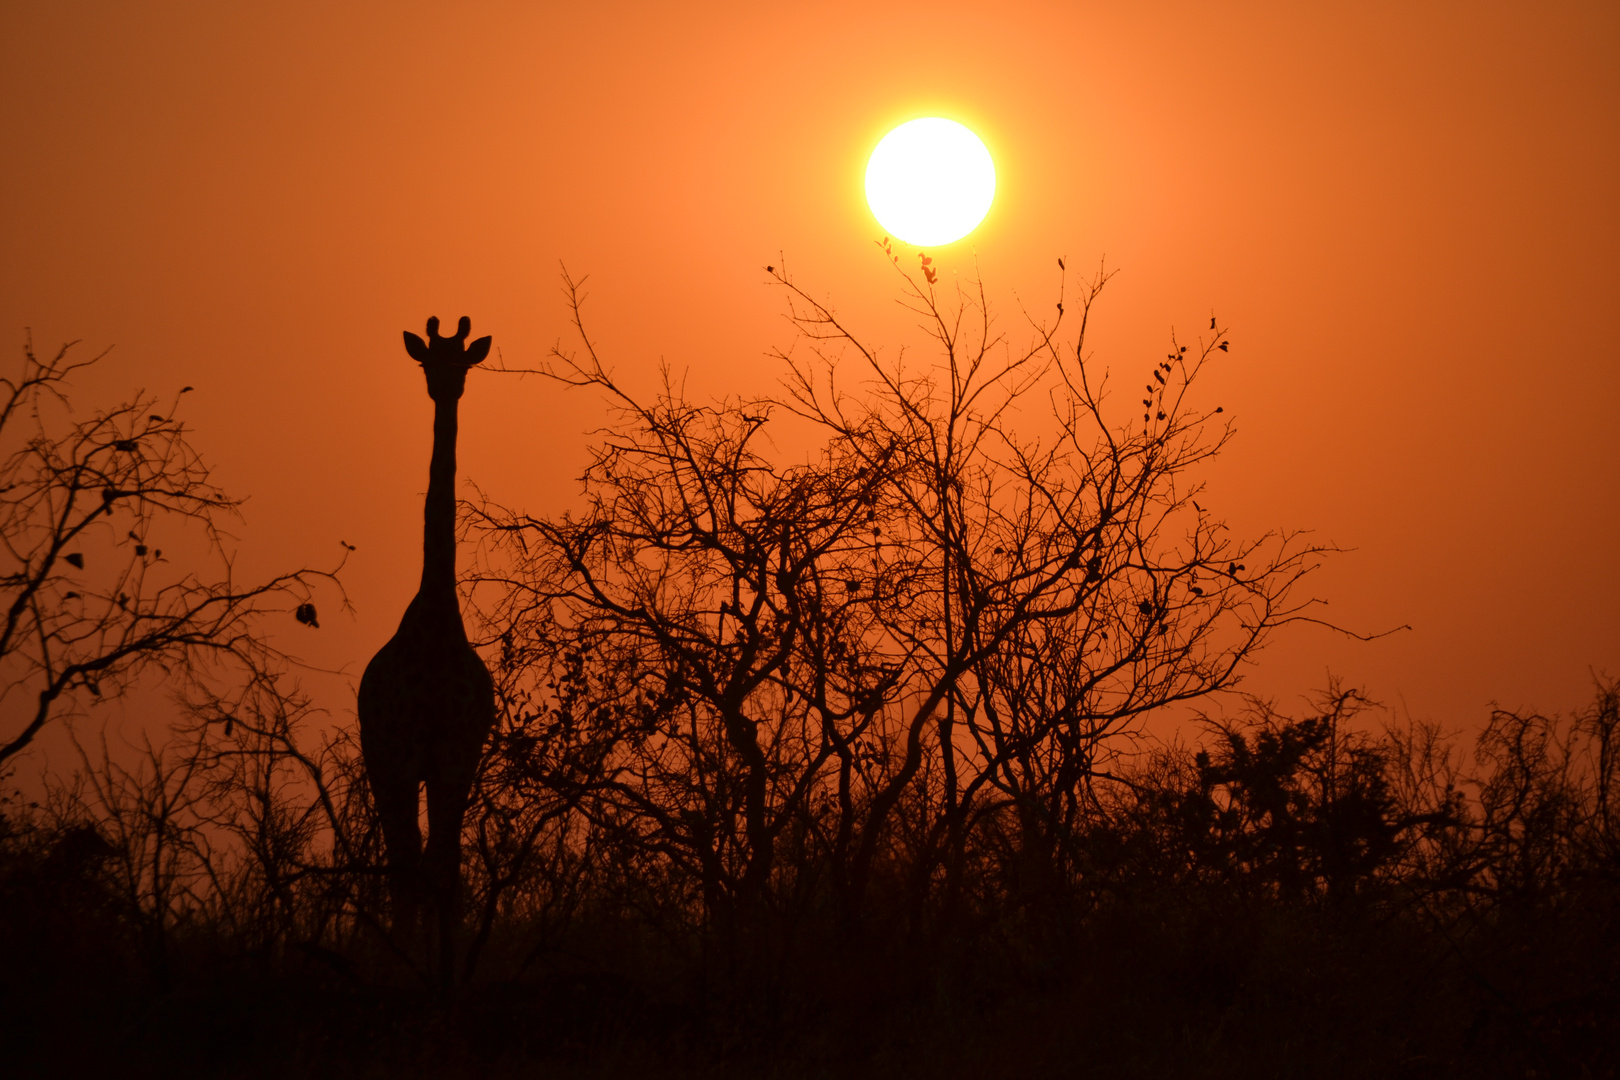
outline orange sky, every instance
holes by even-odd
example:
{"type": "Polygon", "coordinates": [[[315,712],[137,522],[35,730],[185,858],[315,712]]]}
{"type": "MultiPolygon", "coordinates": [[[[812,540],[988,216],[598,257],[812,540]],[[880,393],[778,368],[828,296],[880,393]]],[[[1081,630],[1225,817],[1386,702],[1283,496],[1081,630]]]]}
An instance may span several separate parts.
{"type": "MultiPolygon", "coordinates": [[[[1589,4],[1049,4],[639,5],[328,3],[8,3],[1,8],[0,342],[18,358],[25,325],[41,344],[118,345],[82,400],[195,384],[185,412],[226,487],[251,496],[240,565],[249,573],[335,559],[339,538],[358,545],[345,577],[358,614],[285,639],[316,661],[358,672],[394,628],[416,582],[432,407],[399,332],[468,313],[512,366],[532,366],[566,330],[557,263],[591,276],[589,314],[602,347],[633,385],[648,385],[661,357],[689,370],[698,393],[769,390],[776,375],[763,354],[791,338],[761,265],[780,262],[883,344],[906,337],[860,185],[866,153],[892,124],[943,114],[974,127],[998,160],[998,200],[979,230],[933,256],[951,274],[981,273],[1012,330],[1020,299],[1044,311],[1056,290],[1055,258],[1121,268],[1097,318],[1097,359],[1131,370],[1158,357],[1172,326],[1196,335],[1214,310],[1231,329],[1235,352],[1207,387],[1238,420],[1239,439],[1210,475],[1212,500],[1236,528],[1303,527],[1350,549],[1316,579],[1335,619],[1359,629],[1415,628],[1370,645],[1309,629],[1278,640],[1248,685],[1288,699],[1320,685],[1329,669],[1387,702],[1458,729],[1481,721],[1489,702],[1564,709],[1585,699],[1592,667],[1620,673],[1620,355],[1612,329],[1620,296],[1620,6],[1589,4]]],[[[533,379],[475,374],[462,405],[461,469],[499,500],[545,514],[569,505],[599,403],[533,379]]]]}

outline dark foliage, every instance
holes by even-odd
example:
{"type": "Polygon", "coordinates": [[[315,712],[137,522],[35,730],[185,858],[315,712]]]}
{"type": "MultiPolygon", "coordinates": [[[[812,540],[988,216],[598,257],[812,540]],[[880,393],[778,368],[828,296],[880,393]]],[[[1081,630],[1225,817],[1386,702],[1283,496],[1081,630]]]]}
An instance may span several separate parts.
{"type": "MultiPolygon", "coordinates": [[[[542,520],[484,504],[467,509],[481,557],[466,589],[480,616],[502,706],[464,830],[468,907],[453,995],[436,992],[422,959],[390,941],[377,828],[355,743],[342,733],[313,748],[308,701],[268,669],[230,690],[192,691],[172,740],[130,763],[97,746],[38,803],[0,806],[0,1054],[21,1075],[254,1077],[1613,1076],[1620,1056],[1620,684],[1600,678],[1592,705],[1570,718],[1496,712],[1468,758],[1431,726],[1390,723],[1356,691],[1331,685],[1304,717],[1259,701],[1204,724],[1192,745],[1153,743],[1139,733],[1143,716],[1228,690],[1271,631],[1312,611],[1293,591],[1324,551],[1286,535],[1238,539],[1200,505],[1195,471],[1231,433],[1189,390],[1225,334],[1154,364],[1143,423],[1111,417],[1076,345],[1039,326],[1027,351],[1007,353],[979,299],[946,312],[928,286],[910,294],[946,359],[924,372],[883,361],[779,273],[808,343],[780,400],[692,405],[670,386],[649,406],[623,390],[593,355],[559,359],[558,376],[608,393],[623,409],[587,472],[585,512],[542,520]],[[779,413],[817,434],[814,454],[786,463],[763,434],[779,413]],[[1040,439],[1011,430],[1018,400],[1050,404],[1040,439]],[[857,393],[837,381],[841,358],[861,367],[857,393]]],[[[1101,280],[1069,308],[1087,318],[1101,280]]]]}
{"type": "MultiPolygon", "coordinates": [[[[34,808],[9,803],[0,822],[0,1029],[8,1059],[30,1075],[345,1076],[876,1076],[1035,1075],[1610,1076],[1620,1047],[1620,886],[1611,803],[1619,786],[1607,748],[1620,724],[1620,686],[1603,681],[1594,704],[1570,719],[1498,712],[1479,741],[1473,770],[1421,728],[1351,728],[1355,694],[1330,692],[1318,714],[1292,720],[1264,707],[1214,729],[1201,749],[1158,751],[1123,773],[1066,839],[1075,873],[1030,875],[1011,812],[984,818],[975,833],[971,901],[949,916],[939,894],[917,920],[895,913],[878,932],[852,937],[833,909],[779,910],[744,943],[688,916],[683,892],[589,846],[614,844],[587,829],[582,850],[537,856],[484,937],[479,973],[448,1003],[426,992],[352,913],[381,900],[363,872],[335,888],[336,859],[291,853],[319,872],[277,882],[262,849],[219,867],[216,893],[196,886],[160,916],[153,884],[130,881],[130,804],[93,812],[83,797],[34,808]]],[[[873,900],[880,912],[909,912],[910,866],[886,866],[873,900]]],[[[818,872],[790,848],[783,859],[798,875],[818,872]]]]}

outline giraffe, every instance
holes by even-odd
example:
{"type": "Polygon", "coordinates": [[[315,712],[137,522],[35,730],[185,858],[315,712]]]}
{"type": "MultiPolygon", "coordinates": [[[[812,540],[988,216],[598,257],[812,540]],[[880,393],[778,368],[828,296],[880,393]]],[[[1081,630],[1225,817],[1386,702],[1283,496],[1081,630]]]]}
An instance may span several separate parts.
{"type": "Polygon", "coordinates": [[[414,939],[423,901],[438,915],[438,977],[446,989],[453,980],[454,932],[459,921],[460,847],[462,823],[479,757],[494,720],[493,680],[468,641],[459,608],[455,566],[455,493],[457,413],[468,369],[487,357],[492,339],[486,336],[464,347],[471,321],[463,315],[453,337],[440,337],[438,318],[427,319],[428,342],[407,331],[404,336],[407,353],[421,365],[435,409],[429,483],[424,506],[423,568],[419,587],[393,636],[367,664],[357,693],[362,756],[382,826],[395,937],[406,944],[414,939]],[[424,850],[419,823],[419,786],[426,790],[428,833],[424,850]]]}

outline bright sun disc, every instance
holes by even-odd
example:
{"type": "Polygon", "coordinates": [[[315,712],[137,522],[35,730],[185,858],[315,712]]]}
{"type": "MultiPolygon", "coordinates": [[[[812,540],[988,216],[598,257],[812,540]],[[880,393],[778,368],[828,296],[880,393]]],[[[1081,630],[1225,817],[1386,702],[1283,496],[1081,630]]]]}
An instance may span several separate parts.
{"type": "Polygon", "coordinates": [[[986,146],[972,131],[957,122],[940,118],[923,118],[904,123],[885,136],[871,154],[865,177],[867,200],[876,219],[890,234],[918,247],[948,244],[965,236],[981,222],[991,206],[995,189],[995,168],[986,146]]]}

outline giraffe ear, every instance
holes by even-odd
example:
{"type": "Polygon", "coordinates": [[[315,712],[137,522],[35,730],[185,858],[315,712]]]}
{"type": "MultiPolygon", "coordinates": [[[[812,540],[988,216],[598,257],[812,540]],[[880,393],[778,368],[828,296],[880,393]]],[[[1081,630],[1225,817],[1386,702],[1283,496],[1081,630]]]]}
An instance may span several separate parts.
{"type": "Polygon", "coordinates": [[[420,363],[426,363],[429,356],[429,348],[422,338],[409,331],[404,331],[404,342],[408,353],[412,358],[420,363]]]}
{"type": "Polygon", "coordinates": [[[492,336],[486,336],[472,342],[467,348],[464,359],[470,365],[482,362],[487,356],[491,347],[492,336]]]}

